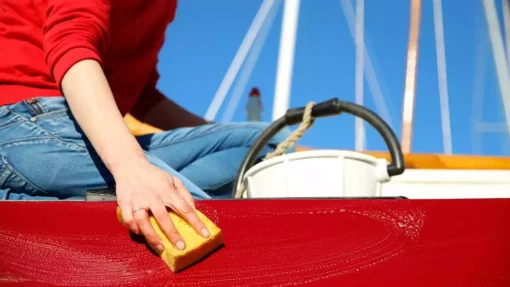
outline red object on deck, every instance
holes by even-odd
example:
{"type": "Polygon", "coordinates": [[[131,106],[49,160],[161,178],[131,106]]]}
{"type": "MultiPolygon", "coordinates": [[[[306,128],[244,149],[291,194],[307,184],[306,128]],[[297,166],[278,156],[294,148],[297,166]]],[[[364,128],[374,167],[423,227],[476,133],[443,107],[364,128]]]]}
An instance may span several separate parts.
{"type": "Polygon", "coordinates": [[[125,284],[152,286],[234,286],[288,286],[292,285],[339,286],[510,286],[510,199],[426,200],[304,200],[248,200],[200,201],[197,206],[224,231],[225,246],[201,262],[177,274],[173,274],[160,259],[151,253],[145,246],[131,239],[126,229],[117,222],[114,202],[0,202],[0,286],[43,286],[54,284],[73,286],[117,286],[125,284]]]}
{"type": "Polygon", "coordinates": [[[259,89],[255,87],[256,88],[252,88],[252,90],[250,92],[249,96],[256,97],[260,97],[261,94],[259,89]]]}

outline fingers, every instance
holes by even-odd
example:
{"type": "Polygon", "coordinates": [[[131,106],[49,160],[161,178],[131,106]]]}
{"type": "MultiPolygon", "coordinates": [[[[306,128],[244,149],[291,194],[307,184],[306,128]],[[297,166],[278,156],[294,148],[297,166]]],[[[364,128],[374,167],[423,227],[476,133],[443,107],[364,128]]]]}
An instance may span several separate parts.
{"type": "Polygon", "coordinates": [[[178,213],[194,228],[196,232],[200,234],[204,237],[209,237],[210,233],[203,222],[200,219],[195,211],[196,207],[195,202],[192,196],[179,179],[173,176],[172,180],[177,191],[177,196],[172,200],[173,204],[170,204],[172,209],[178,213]]]}
{"type": "Polygon", "coordinates": [[[123,224],[134,233],[136,234],[140,234],[140,231],[134,219],[133,214],[133,210],[131,204],[128,202],[119,202],[119,206],[121,210],[123,224]]]}
{"type": "Polygon", "coordinates": [[[195,209],[182,197],[180,193],[176,193],[171,196],[172,200],[169,203],[170,207],[176,212],[195,229],[196,232],[204,237],[209,237],[210,233],[195,211],[195,209]]]}
{"type": "Polygon", "coordinates": [[[177,178],[173,178],[174,185],[177,191],[188,203],[190,205],[195,209],[196,208],[195,203],[195,202],[192,196],[189,192],[184,186],[182,182],[177,178]]]}
{"type": "Polygon", "coordinates": [[[169,240],[176,248],[181,250],[185,249],[185,244],[183,239],[177,230],[171,219],[165,206],[161,202],[152,205],[151,210],[161,229],[165,234],[169,240]]]}
{"type": "Polygon", "coordinates": [[[155,248],[160,253],[164,251],[164,247],[159,236],[157,234],[151,224],[148,215],[147,210],[143,209],[139,209],[134,212],[134,217],[135,221],[146,239],[148,244],[155,248]]]}

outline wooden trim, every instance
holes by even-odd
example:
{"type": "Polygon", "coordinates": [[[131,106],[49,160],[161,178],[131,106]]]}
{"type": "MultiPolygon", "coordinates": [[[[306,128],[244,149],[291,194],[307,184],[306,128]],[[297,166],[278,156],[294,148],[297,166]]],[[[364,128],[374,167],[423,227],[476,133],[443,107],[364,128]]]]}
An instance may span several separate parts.
{"type": "MultiPolygon", "coordinates": [[[[459,169],[488,170],[492,169],[497,170],[503,170],[510,169],[510,157],[497,157],[481,156],[459,155],[422,154],[405,154],[406,168],[413,169],[459,169]]],[[[388,152],[381,152],[371,151],[363,153],[379,158],[383,158],[390,159],[388,152]]],[[[314,149],[303,147],[296,147],[296,151],[300,152],[310,150],[314,149]]]]}

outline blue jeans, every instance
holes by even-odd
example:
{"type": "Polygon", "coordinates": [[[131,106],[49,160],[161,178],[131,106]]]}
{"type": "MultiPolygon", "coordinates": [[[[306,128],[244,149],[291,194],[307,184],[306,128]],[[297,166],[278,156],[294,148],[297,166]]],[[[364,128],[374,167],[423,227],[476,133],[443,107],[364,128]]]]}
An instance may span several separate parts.
{"type": "MultiPolygon", "coordinates": [[[[0,107],[0,199],[29,200],[83,199],[86,191],[92,189],[106,188],[114,184],[113,178],[74,119],[64,98],[37,98],[35,102],[27,101],[7,106],[0,107]]],[[[190,128],[182,128],[156,134],[137,137],[150,162],[180,179],[195,198],[227,198],[231,196],[232,185],[241,163],[254,141],[268,125],[267,123],[236,123],[232,124],[213,124],[190,128]]],[[[289,132],[285,130],[274,137],[261,153],[260,157],[272,150],[276,145],[287,137],[289,132]]]]}

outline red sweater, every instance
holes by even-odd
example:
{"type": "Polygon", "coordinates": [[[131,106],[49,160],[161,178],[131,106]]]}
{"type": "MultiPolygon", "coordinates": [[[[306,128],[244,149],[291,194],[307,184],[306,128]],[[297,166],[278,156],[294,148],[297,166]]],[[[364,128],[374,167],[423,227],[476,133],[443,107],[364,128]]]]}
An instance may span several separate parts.
{"type": "Polygon", "coordinates": [[[174,18],[177,0],[14,0],[12,1],[0,1],[0,106],[14,103],[34,97],[62,96],[61,89],[62,78],[75,63],[85,59],[93,59],[99,62],[102,66],[122,114],[129,113],[139,98],[146,108],[164,97],[156,89],[158,75],[156,68],[159,50],[163,45],[166,27],[174,18]]]}

